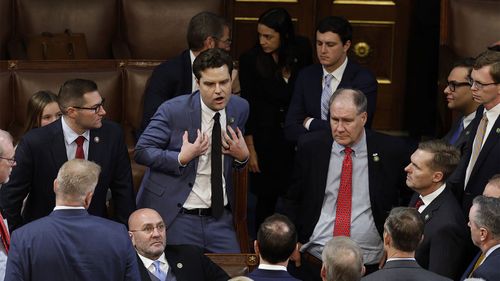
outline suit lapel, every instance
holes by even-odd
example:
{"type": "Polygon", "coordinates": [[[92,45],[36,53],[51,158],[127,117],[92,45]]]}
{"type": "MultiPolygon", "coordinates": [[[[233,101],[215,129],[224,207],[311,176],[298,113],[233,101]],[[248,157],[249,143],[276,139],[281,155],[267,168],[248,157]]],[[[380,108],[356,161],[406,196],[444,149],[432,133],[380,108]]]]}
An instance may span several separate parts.
{"type": "Polygon", "coordinates": [[[192,87],[192,66],[191,64],[190,51],[186,49],[182,55],[184,67],[183,83],[185,86],[185,93],[179,93],[176,95],[185,94],[191,94],[193,90],[192,87]]]}
{"type": "Polygon", "coordinates": [[[342,78],[337,88],[338,89],[348,87],[352,86],[351,85],[351,78],[353,75],[353,65],[351,61],[352,60],[348,60],[346,67],[342,76],[342,78]]]}
{"type": "Polygon", "coordinates": [[[309,99],[309,95],[312,102],[313,107],[315,112],[314,112],[313,116],[321,116],[321,99],[323,88],[323,70],[322,66],[318,63],[317,68],[314,69],[312,78],[310,77],[312,82],[311,85],[312,89],[308,92],[306,92],[307,97],[306,95],[305,99],[309,99]]]}
{"type": "Polygon", "coordinates": [[[51,144],[51,152],[55,166],[58,169],[68,160],[65,143],[64,134],[62,128],[62,118],[61,118],[52,126],[51,126],[53,138],[51,144]]]}
{"type": "Polygon", "coordinates": [[[497,145],[500,139],[500,118],[497,118],[497,119],[490,132],[480,152],[476,162],[471,173],[469,180],[469,182],[471,182],[471,178],[475,175],[481,166],[484,161],[489,155],[492,148],[496,145],[497,145]]]}
{"type": "MultiPolygon", "coordinates": [[[[192,130],[188,132],[188,136],[189,142],[193,143],[196,140],[198,128],[201,132],[201,118],[202,120],[200,93],[198,90],[195,94],[191,94],[190,109],[188,110],[186,118],[188,118],[190,126],[187,129],[192,128],[192,130]]],[[[198,159],[200,158],[196,157],[194,163],[194,170],[197,171],[198,159]]]]}
{"type": "Polygon", "coordinates": [[[441,194],[437,197],[425,208],[421,214],[422,218],[423,218],[425,223],[427,224],[432,218],[435,212],[437,212],[442,204],[446,196],[447,191],[446,187],[441,194]]]}
{"type": "Polygon", "coordinates": [[[369,130],[365,130],[366,138],[367,148],[369,183],[369,187],[370,199],[372,207],[372,213],[374,209],[374,205],[378,201],[377,197],[379,194],[377,191],[379,186],[383,186],[379,175],[383,175],[380,160],[380,153],[373,148],[377,146],[376,145],[373,138],[371,137],[373,133],[369,130]]]}
{"type": "Polygon", "coordinates": [[[108,154],[104,151],[106,147],[102,144],[108,141],[104,135],[103,136],[103,131],[100,129],[92,129],[91,131],[90,129],[89,140],[89,148],[87,160],[95,162],[98,163],[104,163],[101,158],[108,154]]]}

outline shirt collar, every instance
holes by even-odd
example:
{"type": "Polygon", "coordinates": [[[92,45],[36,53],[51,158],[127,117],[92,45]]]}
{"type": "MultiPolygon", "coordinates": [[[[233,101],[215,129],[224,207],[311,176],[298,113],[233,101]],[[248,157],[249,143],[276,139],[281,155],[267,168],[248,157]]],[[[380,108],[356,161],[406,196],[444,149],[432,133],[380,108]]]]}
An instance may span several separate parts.
{"type": "MultiPolygon", "coordinates": [[[[146,269],[147,267],[148,271],[150,267],[153,263],[155,261],[150,259],[146,257],[145,257],[138,253],[137,253],[139,257],[143,263],[146,269]]],[[[156,260],[159,260],[161,265],[166,265],[167,269],[168,269],[169,266],[164,253],[162,253],[160,257],[156,260]]],[[[167,272],[166,270],[165,272],[167,272]]]]}
{"type": "Polygon", "coordinates": [[[483,261],[494,251],[499,248],[500,248],[500,244],[498,244],[492,247],[487,251],[483,260],[483,261]]]}
{"type": "Polygon", "coordinates": [[[468,115],[463,117],[462,124],[463,122],[463,128],[466,128],[471,122],[475,117],[476,115],[476,111],[474,111],[468,115]]]}
{"type": "Polygon", "coordinates": [[[81,209],[85,210],[86,209],[82,206],[67,206],[61,205],[59,206],[55,206],[53,210],[55,211],[58,210],[74,210],[81,209]]]}
{"type": "Polygon", "coordinates": [[[421,196],[420,194],[420,197],[425,205],[426,206],[427,206],[441,194],[444,190],[446,186],[446,184],[442,184],[438,189],[431,193],[425,196],[421,196]]]}
{"type": "Polygon", "coordinates": [[[416,259],[414,258],[390,258],[385,262],[396,261],[416,261],[416,259]]]}
{"type": "Polygon", "coordinates": [[[500,114],[500,103],[489,110],[484,109],[483,114],[486,114],[489,122],[493,121],[491,120],[496,120],[496,119],[500,114]]]}
{"type": "Polygon", "coordinates": [[[347,56],[346,59],[344,61],[337,69],[330,73],[326,71],[326,70],[323,65],[322,67],[323,71],[323,79],[326,75],[331,74],[332,74],[335,79],[340,82],[343,76],[343,74],[346,68],[348,60],[347,56]]]}
{"type": "MultiPolygon", "coordinates": [[[[64,116],[62,116],[61,119],[63,133],[66,144],[68,144],[68,145],[74,142],[79,135],[75,132],[68,126],[64,116]]],[[[82,135],[88,142],[90,135],[90,131],[88,130],[86,130],[82,135]]]]}
{"type": "Polygon", "coordinates": [[[264,264],[260,263],[258,267],[259,269],[270,270],[280,270],[287,271],[287,268],[285,266],[279,265],[264,264]]]}

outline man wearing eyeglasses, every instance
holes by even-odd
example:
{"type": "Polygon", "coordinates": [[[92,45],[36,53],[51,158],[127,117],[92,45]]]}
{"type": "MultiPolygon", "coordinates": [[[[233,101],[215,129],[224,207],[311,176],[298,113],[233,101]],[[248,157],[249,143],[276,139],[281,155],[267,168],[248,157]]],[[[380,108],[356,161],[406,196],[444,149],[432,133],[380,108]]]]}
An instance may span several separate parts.
{"type": "Polygon", "coordinates": [[[103,280],[122,281],[139,281],[139,273],[134,251],[125,226],[102,218],[90,215],[87,210],[91,204],[101,170],[98,164],[82,159],[73,159],[62,165],[53,184],[52,194],[55,193],[56,203],[48,216],[29,223],[13,232],[5,278],[6,281],[23,280],[35,281],[39,280],[64,281],[68,280],[91,281],[103,280]]]}
{"type": "Polygon", "coordinates": [[[16,150],[17,165],[13,168],[11,181],[0,190],[0,205],[12,231],[26,223],[45,216],[51,212],[55,204],[55,197],[52,191],[52,182],[56,177],[58,170],[66,161],[77,158],[90,160],[100,165],[103,169],[90,206],[88,210],[90,214],[99,216],[107,217],[107,192],[111,190],[115,219],[125,225],[129,215],[135,208],[130,162],[122,131],[118,124],[103,119],[106,114],[104,107],[104,99],[100,94],[94,81],[80,79],[74,79],[65,82],[59,92],[58,103],[63,115],[59,120],[36,130],[31,130],[23,137],[16,150]],[[21,212],[24,198],[28,196],[23,212],[21,212]]]}
{"type": "Polygon", "coordinates": [[[461,201],[464,213],[467,214],[472,204],[473,198],[483,193],[485,186],[490,178],[495,174],[500,172],[500,118],[497,117],[500,115],[500,53],[495,51],[487,50],[477,57],[469,79],[474,100],[482,105],[478,108],[475,118],[470,125],[471,131],[465,152],[457,169],[453,176],[449,179],[449,183],[453,188],[456,194],[461,201]]]}
{"type": "Polygon", "coordinates": [[[470,124],[476,115],[476,111],[479,105],[473,98],[468,79],[474,63],[474,58],[466,58],[455,62],[453,67],[448,76],[448,86],[444,89],[444,93],[447,103],[449,109],[460,113],[460,117],[452,126],[450,130],[443,139],[446,142],[458,148],[463,155],[466,143],[471,130],[470,124]]]}
{"type": "Polygon", "coordinates": [[[166,228],[162,218],[159,213],[152,209],[146,208],[142,208],[132,213],[129,219],[129,235],[137,252],[137,260],[142,281],[170,281],[174,280],[183,281],[194,281],[215,280],[225,281],[230,278],[223,270],[203,254],[203,250],[195,246],[187,245],[166,245],[166,228]]]}
{"type": "MultiPolygon", "coordinates": [[[[0,130],[0,187],[9,181],[9,177],[13,167],[16,165],[16,161],[14,159],[14,149],[11,136],[7,131],[0,130]]],[[[0,280],[4,280],[7,257],[10,245],[10,237],[9,232],[7,227],[7,223],[0,211],[0,234],[1,238],[0,249],[0,280]]]]}

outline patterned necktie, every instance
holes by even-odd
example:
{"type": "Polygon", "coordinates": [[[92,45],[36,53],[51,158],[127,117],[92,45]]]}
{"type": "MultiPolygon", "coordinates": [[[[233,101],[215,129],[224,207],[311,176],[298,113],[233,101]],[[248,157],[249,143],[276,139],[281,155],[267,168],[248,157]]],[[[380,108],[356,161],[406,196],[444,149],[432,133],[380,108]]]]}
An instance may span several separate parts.
{"type": "Polygon", "coordinates": [[[487,117],[485,112],[478,126],[474,140],[469,167],[469,175],[467,176],[470,176],[470,172],[473,170],[475,163],[481,150],[488,123],[487,117]]]}
{"type": "Polygon", "coordinates": [[[327,120],[327,118],[329,110],[329,101],[332,94],[331,88],[330,86],[333,75],[331,74],[327,74],[324,78],[324,85],[321,97],[321,119],[323,120],[327,120]]]}
{"type": "Polygon", "coordinates": [[[3,216],[2,216],[0,212],[0,236],[1,234],[2,243],[5,249],[6,253],[8,253],[10,245],[10,235],[5,224],[3,216]]]}
{"type": "Polygon", "coordinates": [[[341,174],[339,191],[338,193],[336,205],[336,212],[335,223],[334,227],[333,236],[350,236],[351,216],[352,194],[352,160],[351,156],[352,150],[349,146],[344,149],[344,157],[341,174]]]}
{"type": "Polygon", "coordinates": [[[212,191],[211,200],[212,216],[216,218],[220,218],[223,212],[224,206],[222,183],[222,153],[221,128],[219,120],[221,114],[217,112],[214,116],[214,123],[212,133],[211,156],[211,193],[212,191]]]}
{"type": "Polygon", "coordinates": [[[421,206],[424,205],[425,205],[422,199],[420,198],[418,198],[415,204],[415,207],[417,211],[418,211],[421,206]]]}
{"type": "Polygon", "coordinates": [[[457,128],[454,133],[450,139],[450,143],[451,145],[455,145],[458,140],[460,135],[464,128],[463,121],[463,116],[460,120],[459,124],[457,128]]]}
{"type": "Polygon", "coordinates": [[[153,275],[155,275],[159,280],[164,281],[166,280],[166,274],[165,272],[161,270],[160,265],[160,261],[157,260],[153,262],[154,270],[153,275]]]}
{"type": "Polygon", "coordinates": [[[75,159],[85,159],[85,156],[83,148],[83,144],[85,140],[86,139],[82,136],[78,136],[75,141],[75,142],[77,145],[77,147],[75,155],[75,159]]]}

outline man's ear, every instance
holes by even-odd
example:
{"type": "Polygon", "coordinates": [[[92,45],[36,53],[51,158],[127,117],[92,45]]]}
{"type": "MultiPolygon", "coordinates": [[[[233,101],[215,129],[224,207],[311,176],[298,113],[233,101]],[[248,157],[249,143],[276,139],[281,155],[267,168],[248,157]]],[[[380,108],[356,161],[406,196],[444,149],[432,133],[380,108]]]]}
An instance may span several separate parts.
{"type": "Polygon", "coordinates": [[[364,276],[366,272],[366,269],[364,265],[362,265],[361,274],[361,276],[364,276]]]}
{"type": "Polygon", "coordinates": [[[260,254],[258,241],[256,240],[254,240],[254,250],[256,254],[257,255],[259,255],[260,254]]]}
{"type": "Polygon", "coordinates": [[[326,267],[324,263],[323,263],[321,268],[320,275],[323,281],[326,281],[327,280],[326,273],[326,267]]]}

